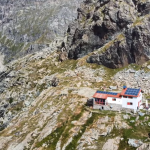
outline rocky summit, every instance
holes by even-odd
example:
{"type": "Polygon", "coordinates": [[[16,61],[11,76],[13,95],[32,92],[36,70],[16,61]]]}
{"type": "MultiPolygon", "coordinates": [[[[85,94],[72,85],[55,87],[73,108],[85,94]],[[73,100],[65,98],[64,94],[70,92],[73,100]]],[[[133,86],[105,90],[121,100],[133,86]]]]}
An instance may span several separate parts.
{"type": "MultiPolygon", "coordinates": [[[[149,58],[150,52],[150,0],[46,0],[0,0],[0,150],[150,150],[150,144],[150,62],[149,58]],[[121,93],[123,87],[134,88],[139,90],[142,94],[141,105],[137,111],[109,104],[103,109],[99,104],[99,109],[94,109],[93,104],[93,96],[97,90],[114,93],[121,93]]],[[[132,97],[128,96],[132,100],[137,100],[132,97]]]]}

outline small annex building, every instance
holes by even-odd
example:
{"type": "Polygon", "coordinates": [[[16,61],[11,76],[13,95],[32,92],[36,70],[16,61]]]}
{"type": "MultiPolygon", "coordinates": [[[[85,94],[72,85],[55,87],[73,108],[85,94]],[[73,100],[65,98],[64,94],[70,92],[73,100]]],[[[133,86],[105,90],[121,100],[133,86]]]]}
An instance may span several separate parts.
{"type": "Polygon", "coordinates": [[[93,96],[93,109],[98,109],[102,106],[109,105],[118,105],[122,107],[123,108],[127,108],[136,110],[139,109],[139,108],[142,103],[142,96],[141,89],[128,88],[125,86],[124,85],[122,92],[120,93],[111,92],[101,91],[96,91],[96,92],[93,96]]]}

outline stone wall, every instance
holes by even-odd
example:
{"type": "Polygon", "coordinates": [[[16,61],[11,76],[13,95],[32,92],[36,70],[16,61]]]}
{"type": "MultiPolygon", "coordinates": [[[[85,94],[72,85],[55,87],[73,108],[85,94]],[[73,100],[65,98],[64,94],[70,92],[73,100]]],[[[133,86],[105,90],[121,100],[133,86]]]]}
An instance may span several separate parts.
{"type": "Polygon", "coordinates": [[[133,109],[125,108],[122,107],[122,105],[116,104],[108,103],[108,105],[101,105],[97,104],[93,105],[93,109],[108,110],[117,111],[123,111],[128,112],[135,111],[133,109]],[[103,109],[102,108],[103,106],[103,109]]]}
{"type": "Polygon", "coordinates": [[[107,105],[101,105],[97,104],[93,105],[93,109],[98,109],[105,110],[119,111],[122,109],[122,106],[118,104],[110,104],[110,103],[107,105]],[[102,108],[103,106],[103,109],[102,108]]]}

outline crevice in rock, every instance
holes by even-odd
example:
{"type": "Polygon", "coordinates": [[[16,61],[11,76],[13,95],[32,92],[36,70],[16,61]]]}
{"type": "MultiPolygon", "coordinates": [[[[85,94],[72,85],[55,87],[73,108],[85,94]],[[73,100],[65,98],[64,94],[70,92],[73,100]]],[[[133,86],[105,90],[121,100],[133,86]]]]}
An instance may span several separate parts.
{"type": "Polygon", "coordinates": [[[93,28],[93,30],[94,34],[98,36],[102,39],[105,38],[105,37],[108,32],[108,31],[105,27],[103,23],[102,26],[95,25],[93,28]]]}

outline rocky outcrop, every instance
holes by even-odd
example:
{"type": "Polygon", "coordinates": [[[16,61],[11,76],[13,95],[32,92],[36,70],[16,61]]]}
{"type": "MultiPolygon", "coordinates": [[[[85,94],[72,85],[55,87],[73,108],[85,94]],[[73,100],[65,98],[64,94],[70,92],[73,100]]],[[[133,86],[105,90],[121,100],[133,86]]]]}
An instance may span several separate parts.
{"type": "Polygon", "coordinates": [[[120,1],[116,0],[108,1],[110,0],[102,1],[94,1],[85,1],[78,10],[78,18],[74,23],[69,25],[68,32],[68,39],[66,43],[66,46],[68,50],[68,57],[75,59],[82,57],[90,53],[90,57],[86,61],[90,63],[95,63],[102,64],[110,68],[116,68],[124,66],[128,64],[134,63],[141,64],[149,59],[150,53],[150,47],[149,43],[150,37],[150,14],[149,16],[150,7],[149,9],[150,2],[149,0],[143,1],[136,1],[130,0],[120,1]]]}

